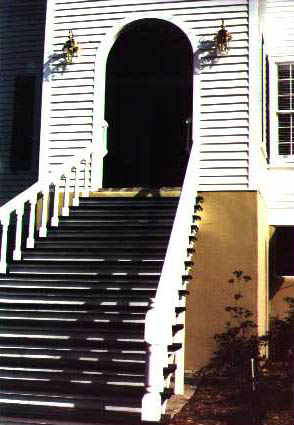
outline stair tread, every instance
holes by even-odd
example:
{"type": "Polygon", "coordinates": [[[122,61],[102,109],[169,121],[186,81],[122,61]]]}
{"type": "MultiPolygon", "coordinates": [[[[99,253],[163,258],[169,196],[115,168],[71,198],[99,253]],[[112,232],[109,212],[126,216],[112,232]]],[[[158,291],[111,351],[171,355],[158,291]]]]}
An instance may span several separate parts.
{"type": "MultiPolygon", "coordinates": [[[[82,373],[89,372],[100,372],[109,371],[112,373],[118,372],[123,373],[123,372],[144,374],[145,368],[145,362],[106,361],[105,359],[101,360],[91,360],[65,359],[61,358],[57,359],[42,359],[34,358],[34,359],[19,357],[0,357],[0,369],[8,367],[15,369],[22,369],[37,370],[41,369],[45,371],[48,370],[62,370],[62,372],[78,372],[82,373]]],[[[0,390],[1,392],[1,385],[0,390]]]]}
{"type": "Polygon", "coordinates": [[[60,407],[54,406],[50,407],[46,406],[21,405],[18,403],[10,404],[2,403],[0,401],[0,419],[1,423],[8,418],[14,418],[23,421],[23,424],[46,425],[118,425],[141,425],[140,414],[136,414],[124,412],[103,412],[99,411],[99,415],[97,415],[97,410],[82,409],[76,408],[60,407]],[[27,420],[31,422],[24,422],[27,420]]]}
{"type": "Polygon", "coordinates": [[[120,340],[119,341],[114,339],[106,341],[104,340],[87,339],[81,334],[77,334],[70,339],[60,339],[58,336],[50,338],[39,338],[20,336],[16,336],[12,339],[11,337],[0,336],[0,346],[3,347],[20,346],[25,347],[23,346],[42,349],[42,348],[51,349],[60,349],[85,350],[83,351],[92,350],[108,350],[111,352],[145,352],[145,343],[142,341],[120,340]]]}

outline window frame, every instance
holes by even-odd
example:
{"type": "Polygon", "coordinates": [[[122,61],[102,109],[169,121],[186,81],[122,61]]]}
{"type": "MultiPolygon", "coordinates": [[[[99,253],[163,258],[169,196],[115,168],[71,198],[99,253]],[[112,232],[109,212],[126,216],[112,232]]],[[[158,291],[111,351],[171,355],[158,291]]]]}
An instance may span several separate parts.
{"type": "MultiPolygon", "coordinates": [[[[270,165],[281,165],[294,166],[294,153],[289,155],[283,155],[279,154],[279,128],[278,119],[279,115],[278,100],[278,66],[283,65],[292,64],[294,67],[294,56],[283,56],[279,57],[273,56],[269,56],[269,77],[270,81],[269,88],[269,101],[270,111],[269,115],[270,125],[270,165]]],[[[294,115],[294,109],[293,111],[293,117],[294,115]]],[[[294,146],[294,140],[293,143],[294,146]]]]}

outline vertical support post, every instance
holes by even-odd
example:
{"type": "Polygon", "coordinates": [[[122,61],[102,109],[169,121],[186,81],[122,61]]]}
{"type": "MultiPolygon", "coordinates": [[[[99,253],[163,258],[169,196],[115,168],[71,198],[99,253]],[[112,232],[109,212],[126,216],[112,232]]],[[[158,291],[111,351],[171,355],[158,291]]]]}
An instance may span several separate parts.
{"type": "Polygon", "coordinates": [[[79,206],[79,183],[80,165],[80,161],[79,163],[75,168],[75,182],[74,193],[73,202],[73,206],[79,206]]]}
{"type": "Polygon", "coordinates": [[[42,214],[41,225],[41,226],[39,230],[39,236],[42,237],[46,237],[47,235],[47,227],[48,209],[49,190],[49,188],[43,191],[42,214]]]}
{"type": "Polygon", "coordinates": [[[92,176],[91,183],[91,191],[95,191],[102,187],[103,181],[103,161],[104,157],[107,153],[107,135],[108,123],[103,119],[101,125],[97,125],[97,133],[96,138],[99,142],[99,143],[95,150],[92,154],[92,163],[91,172],[92,176]]]}
{"type": "Polygon", "coordinates": [[[29,234],[26,243],[27,248],[34,248],[35,242],[35,236],[34,238],[35,232],[36,212],[37,195],[35,195],[35,196],[31,198],[29,202],[30,204],[30,209],[29,228],[29,234]]]}
{"type": "MultiPolygon", "coordinates": [[[[175,337],[175,342],[179,342],[181,345],[181,349],[176,352],[175,357],[176,368],[175,375],[175,384],[174,391],[176,395],[183,395],[184,393],[184,368],[185,346],[185,326],[184,328],[178,331],[175,337]]],[[[177,323],[185,325],[185,312],[181,312],[178,317],[177,323]]]]}
{"type": "Polygon", "coordinates": [[[10,219],[10,215],[8,215],[1,219],[2,227],[2,233],[1,250],[0,269],[0,273],[6,273],[7,269],[7,242],[8,230],[10,219]]]}
{"type": "Polygon", "coordinates": [[[86,158],[85,161],[84,178],[84,185],[83,196],[85,197],[89,196],[90,177],[90,158],[86,158]]]}
{"type": "Polygon", "coordinates": [[[64,202],[62,210],[62,215],[64,216],[68,216],[69,214],[69,203],[70,185],[70,174],[72,173],[69,173],[68,176],[64,176],[65,180],[64,197],[64,202]]]}
{"type": "Polygon", "coordinates": [[[22,254],[21,248],[22,238],[22,222],[24,210],[24,209],[23,205],[16,210],[17,220],[16,229],[15,244],[15,248],[13,252],[13,260],[21,260],[22,254]]]}
{"type": "Polygon", "coordinates": [[[141,421],[160,421],[162,412],[161,399],[161,393],[163,390],[164,385],[163,381],[162,358],[161,348],[159,344],[147,344],[147,357],[146,361],[147,365],[147,374],[146,391],[143,397],[142,402],[142,406],[141,421]]]}
{"type": "Polygon", "coordinates": [[[51,219],[51,225],[57,227],[59,222],[59,188],[60,190],[59,179],[55,184],[54,198],[53,211],[53,215],[51,219]]]}
{"type": "Polygon", "coordinates": [[[156,307],[155,301],[146,315],[145,328],[146,354],[146,372],[145,393],[142,399],[141,421],[160,421],[162,412],[161,394],[164,388],[164,382],[163,369],[167,362],[168,355],[167,348],[167,338],[169,337],[166,333],[162,334],[161,329],[164,333],[167,327],[163,326],[159,327],[158,324],[164,320],[156,307]]]}

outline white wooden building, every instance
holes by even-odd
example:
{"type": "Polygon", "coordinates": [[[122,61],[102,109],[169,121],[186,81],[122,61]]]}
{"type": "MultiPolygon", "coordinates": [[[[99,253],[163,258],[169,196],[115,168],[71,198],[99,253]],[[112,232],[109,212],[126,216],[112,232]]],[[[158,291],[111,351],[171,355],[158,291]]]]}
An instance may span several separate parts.
{"type": "MultiPolygon", "coordinates": [[[[192,268],[192,281],[186,319],[186,369],[198,369],[206,363],[214,348],[211,336],[222,328],[225,320],[224,309],[231,295],[226,283],[233,270],[242,270],[252,277],[252,286],[245,290],[244,302],[253,311],[260,335],[268,329],[270,315],[284,314],[283,296],[294,294],[289,279],[294,273],[292,255],[294,248],[294,44],[294,5],[292,0],[8,0],[0,4],[0,109],[2,118],[0,138],[1,154],[1,217],[3,228],[8,229],[4,216],[14,212],[20,217],[23,205],[28,201],[35,208],[38,192],[46,203],[53,184],[56,192],[74,192],[73,204],[78,205],[77,196],[82,189],[96,195],[104,190],[120,192],[130,189],[151,193],[183,187],[177,223],[185,223],[197,192],[204,198],[198,245],[192,268]],[[231,36],[228,52],[222,55],[217,48],[216,37],[223,21],[231,36]],[[79,51],[70,61],[63,52],[71,30],[79,51]],[[66,183],[57,182],[56,175],[65,177],[66,183]],[[13,198],[24,190],[28,193],[13,198]],[[34,189],[27,189],[36,182],[34,189]]],[[[47,219],[43,207],[40,231],[41,238],[47,235],[47,219]]],[[[34,222],[30,228],[27,247],[34,247],[34,222]]],[[[58,224],[58,203],[54,203],[52,225],[58,224]]],[[[15,247],[15,260],[22,260],[21,244],[15,247]]],[[[70,202],[66,194],[62,212],[67,215],[70,202]]],[[[6,256],[1,265],[2,272],[7,272],[6,256]]],[[[179,224],[177,236],[184,231],[179,224]]],[[[183,355],[177,359],[182,365],[183,355]]]]}

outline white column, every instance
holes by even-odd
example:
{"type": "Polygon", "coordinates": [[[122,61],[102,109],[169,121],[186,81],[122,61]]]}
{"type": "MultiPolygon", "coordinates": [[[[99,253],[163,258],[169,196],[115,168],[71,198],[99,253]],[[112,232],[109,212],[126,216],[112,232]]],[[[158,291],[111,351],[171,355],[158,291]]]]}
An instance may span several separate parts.
{"type": "Polygon", "coordinates": [[[55,183],[54,199],[53,210],[53,215],[51,219],[51,225],[55,227],[57,227],[59,223],[59,189],[60,191],[59,179],[57,183],[55,183]]]}
{"type": "Polygon", "coordinates": [[[79,206],[79,179],[81,163],[80,161],[79,163],[75,168],[75,184],[74,191],[73,206],[79,206]]]}
{"type": "Polygon", "coordinates": [[[13,259],[16,260],[21,260],[22,254],[21,248],[22,238],[22,222],[24,210],[24,207],[22,206],[16,210],[17,220],[16,229],[15,244],[15,248],[13,252],[13,259]]]}
{"type": "Polygon", "coordinates": [[[90,159],[88,158],[89,159],[85,159],[84,179],[84,186],[83,195],[84,197],[88,197],[89,196],[90,178],[90,159]]]}
{"type": "Polygon", "coordinates": [[[29,233],[26,244],[27,248],[34,248],[35,242],[35,227],[36,217],[36,213],[35,209],[37,201],[37,196],[35,196],[30,199],[30,209],[29,228],[29,233]]]}
{"type": "Polygon", "coordinates": [[[143,397],[142,402],[142,406],[141,421],[160,421],[162,412],[161,399],[161,393],[164,387],[163,373],[162,362],[162,352],[160,344],[154,344],[152,345],[148,345],[147,350],[147,360],[146,358],[147,368],[146,375],[147,379],[146,386],[146,391],[143,397]]]}
{"type": "Polygon", "coordinates": [[[64,176],[65,178],[64,198],[64,201],[62,211],[62,215],[64,216],[68,216],[69,214],[69,203],[70,185],[70,173],[66,176],[64,176]]]}
{"type": "Polygon", "coordinates": [[[10,215],[6,215],[8,216],[3,219],[1,219],[2,227],[2,233],[1,250],[0,269],[0,273],[6,273],[7,269],[7,240],[9,223],[10,219],[10,215]]]}
{"type": "Polygon", "coordinates": [[[47,235],[47,228],[48,210],[48,205],[49,193],[49,189],[46,189],[43,193],[42,212],[41,226],[39,230],[39,236],[42,237],[46,237],[47,235]]]}

